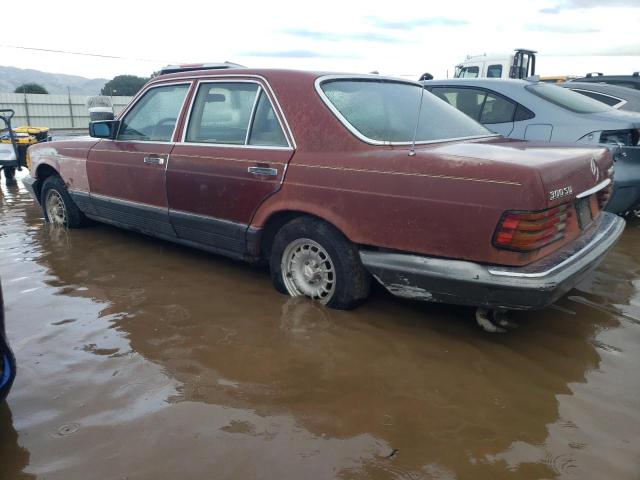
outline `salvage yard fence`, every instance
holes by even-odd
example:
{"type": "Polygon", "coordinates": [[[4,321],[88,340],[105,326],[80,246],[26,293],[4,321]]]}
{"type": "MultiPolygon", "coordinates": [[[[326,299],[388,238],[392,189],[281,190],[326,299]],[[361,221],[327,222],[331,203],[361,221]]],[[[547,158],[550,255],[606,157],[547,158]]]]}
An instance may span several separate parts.
{"type": "MultiPolygon", "coordinates": [[[[84,95],[29,94],[5,93],[0,93],[0,109],[13,109],[15,113],[12,123],[13,128],[25,125],[40,127],[48,127],[53,130],[87,130],[89,122],[89,112],[86,104],[89,97],[84,95]]],[[[128,104],[132,97],[126,96],[112,96],[113,111],[116,115],[128,104]]],[[[0,129],[5,127],[1,124],[0,129]]]]}

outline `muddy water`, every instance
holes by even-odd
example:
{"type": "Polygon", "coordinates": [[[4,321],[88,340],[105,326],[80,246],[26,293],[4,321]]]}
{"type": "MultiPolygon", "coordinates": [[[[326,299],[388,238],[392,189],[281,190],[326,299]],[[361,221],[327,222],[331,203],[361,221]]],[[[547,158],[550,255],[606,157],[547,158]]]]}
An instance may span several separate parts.
{"type": "Polygon", "coordinates": [[[631,223],[617,248],[591,277],[550,310],[514,315],[520,328],[498,337],[477,330],[469,309],[398,301],[378,290],[364,307],[352,312],[332,311],[275,293],[266,272],[217,257],[104,226],[68,232],[50,229],[24,189],[2,187],[0,198],[0,273],[5,291],[8,331],[19,364],[18,377],[6,405],[0,405],[0,479],[31,478],[62,479],[115,478],[317,479],[354,478],[500,479],[505,478],[640,479],[640,222],[631,223]]]}

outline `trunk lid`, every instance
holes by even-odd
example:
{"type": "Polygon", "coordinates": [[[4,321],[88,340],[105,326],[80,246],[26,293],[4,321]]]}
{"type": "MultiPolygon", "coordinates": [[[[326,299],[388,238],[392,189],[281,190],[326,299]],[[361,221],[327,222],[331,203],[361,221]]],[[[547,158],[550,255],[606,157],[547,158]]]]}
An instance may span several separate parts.
{"type": "Polygon", "coordinates": [[[613,163],[611,151],[605,147],[580,147],[573,144],[567,146],[550,144],[499,139],[494,141],[454,143],[432,147],[432,152],[462,161],[465,165],[474,164],[481,168],[482,176],[503,180],[516,181],[522,183],[533,180],[532,176],[538,176],[544,198],[537,198],[530,209],[550,208],[574,199],[604,182],[613,175],[613,163]]]}

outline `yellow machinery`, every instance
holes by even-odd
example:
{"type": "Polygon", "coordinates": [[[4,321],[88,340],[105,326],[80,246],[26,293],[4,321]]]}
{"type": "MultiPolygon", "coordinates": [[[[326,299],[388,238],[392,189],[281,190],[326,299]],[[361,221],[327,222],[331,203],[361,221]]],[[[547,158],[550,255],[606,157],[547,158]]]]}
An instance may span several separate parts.
{"type": "Polygon", "coordinates": [[[0,167],[4,172],[6,180],[9,182],[14,180],[16,169],[20,170],[23,167],[27,167],[26,156],[27,148],[31,145],[42,142],[50,141],[49,129],[44,127],[39,127],[25,126],[13,129],[11,126],[11,119],[14,114],[13,110],[0,110],[0,120],[4,121],[4,126],[0,123],[0,163],[0,167]]]}

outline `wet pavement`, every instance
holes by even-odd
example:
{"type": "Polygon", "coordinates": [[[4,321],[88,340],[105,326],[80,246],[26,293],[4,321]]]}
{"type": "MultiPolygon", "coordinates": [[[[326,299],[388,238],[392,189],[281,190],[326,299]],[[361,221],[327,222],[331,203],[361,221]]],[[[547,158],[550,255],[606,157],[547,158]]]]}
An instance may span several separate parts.
{"type": "Polygon", "coordinates": [[[640,221],[630,222],[621,242],[591,277],[551,309],[513,315],[520,327],[504,335],[489,335],[475,327],[471,309],[403,301],[376,290],[368,303],[353,312],[332,311],[303,300],[292,300],[275,292],[264,270],[102,225],[66,232],[45,225],[40,211],[21,186],[8,188],[3,183],[0,195],[0,270],[5,296],[8,334],[18,360],[18,376],[6,405],[0,405],[0,479],[34,478],[225,479],[421,479],[639,479],[640,471],[640,221]]]}

